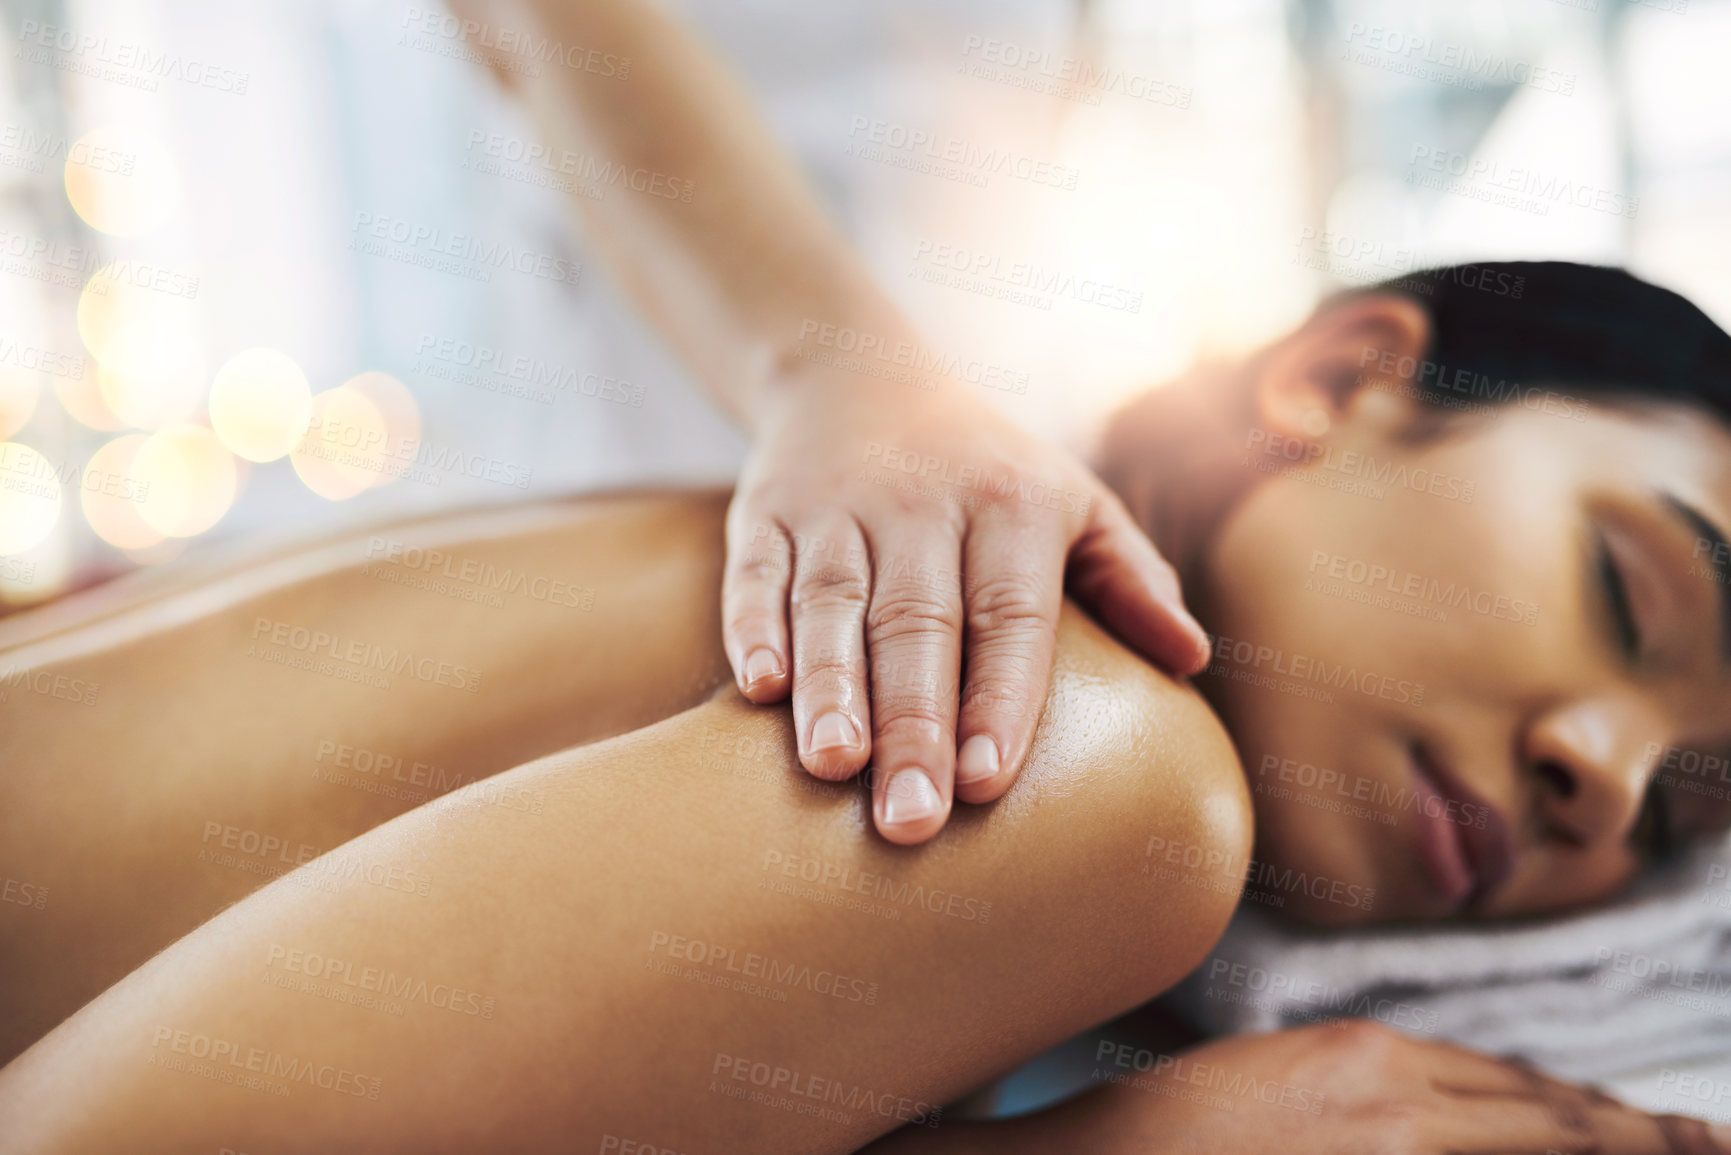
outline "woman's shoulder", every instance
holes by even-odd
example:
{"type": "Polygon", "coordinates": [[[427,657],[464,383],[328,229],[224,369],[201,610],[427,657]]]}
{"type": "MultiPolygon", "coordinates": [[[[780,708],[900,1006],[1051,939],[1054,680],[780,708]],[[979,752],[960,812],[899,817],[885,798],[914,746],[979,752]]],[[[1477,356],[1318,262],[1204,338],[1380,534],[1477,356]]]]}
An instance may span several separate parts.
{"type": "Polygon", "coordinates": [[[1249,796],[1236,751],[1221,721],[1193,685],[1166,674],[1132,651],[1075,604],[1066,601],[1060,621],[1053,683],[1035,753],[1040,756],[1048,746],[1072,755],[1085,748],[1125,760],[1126,766],[1184,780],[1186,798],[1193,791],[1229,811],[1232,826],[1248,825],[1249,796]]]}
{"type": "Polygon", "coordinates": [[[1088,815],[1088,839],[1098,847],[1102,883],[1119,877],[1127,891],[1160,908],[1161,918],[1146,923],[1171,928],[1174,915],[1184,923],[1183,950],[1174,952],[1170,938],[1152,955],[1179,969],[1160,977],[1163,988],[1202,960],[1236,907],[1252,849],[1253,821],[1248,788],[1234,748],[1222,723],[1194,687],[1166,675],[1135,654],[1076,606],[1066,602],[1060,624],[1053,680],[1036,740],[1021,779],[996,805],[1073,806],[1088,815]]]}

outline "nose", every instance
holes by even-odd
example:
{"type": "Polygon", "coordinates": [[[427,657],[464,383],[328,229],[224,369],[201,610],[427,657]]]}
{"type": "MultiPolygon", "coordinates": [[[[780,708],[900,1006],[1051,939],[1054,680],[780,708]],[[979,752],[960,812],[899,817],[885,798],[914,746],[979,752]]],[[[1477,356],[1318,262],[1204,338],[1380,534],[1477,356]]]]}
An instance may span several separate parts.
{"type": "Polygon", "coordinates": [[[1619,697],[1576,700],[1546,711],[1529,725],[1523,744],[1523,761],[1537,780],[1539,810],[1554,833],[1566,841],[1583,847],[1625,838],[1637,819],[1648,779],[1665,739],[1665,722],[1658,712],[1638,698],[1619,697]]]}

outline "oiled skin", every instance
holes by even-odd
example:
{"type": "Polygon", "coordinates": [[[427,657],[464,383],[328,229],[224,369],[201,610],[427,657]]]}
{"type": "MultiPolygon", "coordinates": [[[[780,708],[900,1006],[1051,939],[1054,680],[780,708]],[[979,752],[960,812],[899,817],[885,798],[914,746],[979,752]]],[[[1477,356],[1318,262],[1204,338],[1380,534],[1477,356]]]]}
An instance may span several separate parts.
{"type": "MultiPolygon", "coordinates": [[[[722,497],[598,499],[529,511],[505,511],[365,534],[115,613],[138,598],[107,589],[0,624],[0,643],[31,637],[0,652],[0,676],[42,669],[97,686],[94,706],[8,687],[0,713],[0,873],[49,890],[42,910],[0,902],[0,1061],[8,1059],[158,950],[264,883],[265,876],[200,862],[199,850],[222,850],[220,835],[204,841],[208,821],[283,840],[292,861],[302,845],[325,851],[411,808],[441,785],[491,774],[568,746],[637,728],[694,705],[727,679],[717,639],[715,597],[695,593],[719,582],[719,552],[700,548],[706,516],[720,517],[722,497]],[[246,656],[258,618],[320,628],[333,635],[432,656],[481,671],[476,694],[397,675],[386,692],[246,656]],[[459,575],[465,562],[595,590],[590,611],[523,596],[502,595],[504,609],[415,590],[373,576],[388,554],[373,539],[443,548],[459,575]],[[354,776],[398,791],[398,798],[315,779],[314,770],[341,770],[337,748],[319,756],[324,742],[395,758],[403,766],[354,776]],[[38,618],[62,628],[45,639],[38,618]]],[[[427,575],[422,568],[395,567],[397,577],[427,575]]],[[[274,851],[259,865],[287,866],[274,851]]],[[[486,584],[453,582],[485,593],[486,584]]]]}
{"type": "Polygon", "coordinates": [[[160,599],[7,652],[0,664],[32,662],[101,685],[95,707],[13,692],[6,710],[2,870],[32,872],[51,890],[45,907],[0,909],[5,975],[0,1012],[16,1046],[139,967],[0,1072],[0,1150],[585,1150],[614,1134],[680,1151],[847,1151],[1084,1027],[1145,1001],[1194,966],[1218,935],[1236,900],[1228,869],[1173,884],[1144,873],[1150,839],[1196,846],[1241,867],[1250,845],[1249,801],[1230,743],[1198,696],[1159,675],[1072,609],[1063,618],[1054,683],[1028,771],[998,804],[964,809],[931,847],[896,849],[872,834],[863,790],[815,784],[797,768],[787,711],[741,702],[720,659],[717,598],[723,495],[613,497],[565,506],[543,528],[479,543],[437,523],[379,534],[533,574],[554,575],[595,591],[590,612],[509,596],[503,609],[407,589],[362,572],[372,534],[335,548],[329,562],[152,633],[173,605],[160,599]],[[260,618],[425,653],[483,671],[477,694],[394,675],[384,691],[246,656],[260,618]],[[424,807],[312,777],[321,740],[475,775],[542,757],[424,807]],[[211,821],[340,852],[250,895],[262,876],[200,859],[211,821]],[[279,987],[307,978],[309,953],[409,980],[391,1010],[279,987]],[[781,1068],[777,1098],[845,1116],[841,1121],[728,1096],[762,1089],[730,1074],[781,1068]],[[676,937],[714,945],[679,970],[752,985],[749,991],[659,972],[676,937]],[[205,1077],[151,1062],[194,1064],[197,1035],[230,1047],[205,1077]],[[251,1069],[288,1095],[217,1080],[247,1073],[252,1048],[274,1054],[251,1069]],[[455,1012],[413,993],[413,981],[465,992],[455,1012]],[[284,1060],[330,1074],[285,1079],[284,1060]]]}

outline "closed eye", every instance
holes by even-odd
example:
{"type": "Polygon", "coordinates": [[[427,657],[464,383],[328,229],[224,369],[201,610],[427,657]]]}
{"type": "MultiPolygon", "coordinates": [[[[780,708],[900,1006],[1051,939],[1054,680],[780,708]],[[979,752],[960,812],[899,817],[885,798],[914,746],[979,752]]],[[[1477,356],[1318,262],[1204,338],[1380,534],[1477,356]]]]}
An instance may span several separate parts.
{"type": "MultiPolygon", "coordinates": [[[[1609,546],[1602,535],[1598,538],[1597,567],[1604,594],[1608,620],[1620,654],[1631,663],[1639,659],[1641,648],[1640,630],[1633,611],[1626,583],[1609,546]]],[[[1648,786],[1632,837],[1635,846],[1651,861],[1664,861],[1675,853],[1678,841],[1674,829],[1669,796],[1661,781],[1665,774],[1661,771],[1654,774],[1648,786]]]]}
{"type": "Polygon", "coordinates": [[[1607,614],[1619,653],[1632,663],[1639,657],[1641,646],[1640,632],[1631,605],[1627,585],[1607,543],[1601,534],[1597,547],[1597,566],[1606,604],[1607,614]]]}

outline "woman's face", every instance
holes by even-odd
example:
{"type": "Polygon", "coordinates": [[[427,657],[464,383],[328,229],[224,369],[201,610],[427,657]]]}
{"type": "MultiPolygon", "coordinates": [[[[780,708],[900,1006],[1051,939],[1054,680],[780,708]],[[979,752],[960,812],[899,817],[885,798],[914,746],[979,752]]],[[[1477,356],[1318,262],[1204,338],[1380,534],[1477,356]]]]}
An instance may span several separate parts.
{"type": "MultiPolygon", "coordinates": [[[[1292,916],[1325,925],[1519,915],[1567,908],[1611,894],[1638,869],[1667,834],[1676,841],[1731,823],[1731,603],[1731,552],[1715,534],[1731,531],[1731,435],[1717,420],[1682,406],[1627,408],[1539,393],[1454,422],[1440,435],[1416,444],[1405,439],[1421,406],[1373,375],[1336,399],[1301,383],[1273,382],[1240,455],[1257,479],[1210,541],[1196,600],[1217,640],[1214,665],[1198,678],[1236,738],[1253,794],[1259,836],[1252,895],[1292,916]]],[[[1273,367],[1302,375],[1317,366],[1273,367]]]]}

